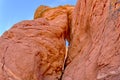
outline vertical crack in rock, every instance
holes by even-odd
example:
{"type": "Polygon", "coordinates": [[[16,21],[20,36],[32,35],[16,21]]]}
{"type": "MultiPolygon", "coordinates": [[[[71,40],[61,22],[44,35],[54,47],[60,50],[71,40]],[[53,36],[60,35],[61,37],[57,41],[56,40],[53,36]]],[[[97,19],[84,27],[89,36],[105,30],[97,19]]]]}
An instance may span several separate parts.
{"type": "Polygon", "coordinates": [[[62,80],[66,67],[67,63],[68,51],[69,44],[70,39],[70,29],[72,25],[71,26],[72,19],[73,15],[72,17],[73,9],[69,10],[68,8],[67,14],[67,18],[68,24],[67,22],[68,28],[66,32],[66,42],[69,42],[65,44],[68,44],[68,45],[66,45],[66,51],[65,55],[64,62],[62,70],[62,72],[61,76],[59,80],[62,80]]]}
{"type": "Polygon", "coordinates": [[[61,76],[59,80],[62,80],[62,76],[63,77],[66,66],[66,63],[68,55],[68,47],[66,45],[66,52],[64,60],[64,63],[62,68],[62,72],[61,76]]]}

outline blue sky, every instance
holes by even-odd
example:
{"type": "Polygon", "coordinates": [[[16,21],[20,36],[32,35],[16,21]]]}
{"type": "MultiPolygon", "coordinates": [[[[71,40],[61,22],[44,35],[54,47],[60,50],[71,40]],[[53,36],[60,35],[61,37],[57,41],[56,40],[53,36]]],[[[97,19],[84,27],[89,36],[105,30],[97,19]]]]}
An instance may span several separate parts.
{"type": "Polygon", "coordinates": [[[0,0],[0,35],[4,34],[2,33],[4,32],[14,25],[14,24],[23,20],[29,20],[33,19],[33,15],[37,7],[41,5],[47,5],[53,7],[55,6],[68,4],[75,5],[77,0],[0,0]]]}

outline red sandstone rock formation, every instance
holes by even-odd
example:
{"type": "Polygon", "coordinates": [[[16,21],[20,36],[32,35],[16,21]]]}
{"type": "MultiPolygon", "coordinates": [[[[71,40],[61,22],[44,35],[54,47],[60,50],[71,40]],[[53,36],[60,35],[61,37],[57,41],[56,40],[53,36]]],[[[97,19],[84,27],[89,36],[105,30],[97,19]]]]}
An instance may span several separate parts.
{"type": "Polygon", "coordinates": [[[42,13],[43,16],[37,17],[38,19],[26,21],[21,22],[16,24],[9,30],[3,34],[0,38],[0,80],[56,80],[60,79],[64,65],[64,59],[66,51],[65,50],[66,46],[65,45],[65,38],[67,33],[68,25],[68,12],[66,9],[60,8],[56,8],[54,9],[50,9],[49,11],[43,12],[42,13]]]}
{"type": "Polygon", "coordinates": [[[67,62],[69,63],[66,68],[62,80],[120,80],[120,5],[120,1],[118,0],[78,0],[75,10],[73,14],[73,20],[70,35],[70,45],[68,54],[68,58],[67,62]]]}
{"type": "Polygon", "coordinates": [[[4,33],[0,39],[0,80],[120,80],[120,6],[120,0],[78,0],[78,1],[72,16],[72,12],[74,7],[70,6],[63,6],[55,8],[51,8],[47,6],[40,6],[36,11],[34,17],[35,20],[21,22],[15,25],[8,31],[4,33]],[[65,39],[67,38],[70,44],[68,51],[66,63],[65,62],[66,55],[65,48],[65,39]],[[64,73],[62,75],[62,69],[65,67],[64,73]]]}

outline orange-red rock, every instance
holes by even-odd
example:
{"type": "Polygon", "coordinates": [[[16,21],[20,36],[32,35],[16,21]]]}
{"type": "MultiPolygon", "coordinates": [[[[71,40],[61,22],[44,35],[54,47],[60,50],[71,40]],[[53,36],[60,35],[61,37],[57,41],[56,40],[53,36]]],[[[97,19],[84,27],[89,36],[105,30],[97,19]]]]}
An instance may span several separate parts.
{"type": "Polygon", "coordinates": [[[11,29],[4,33],[0,39],[0,80],[120,80],[120,0],[78,0],[74,12],[73,11],[74,7],[69,5],[61,6],[53,8],[46,6],[40,6],[36,11],[34,16],[34,20],[25,21],[15,24],[11,29]],[[68,54],[66,54],[65,47],[66,49],[65,42],[66,38],[70,44],[68,50],[68,54]],[[62,76],[62,73],[64,66],[65,70],[62,76]],[[67,55],[67,59],[65,64],[66,55],[67,55]]]}
{"type": "Polygon", "coordinates": [[[62,80],[120,80],[120,5],[120,1],[118,0],[78,0],[75,10],[73,14],[73,19],[70,35],[70,45],[68,54],[68,58],[67,62],[69,63],[66,68],[62,80]]]}
{"type": "Polygon", "coordinates": [[[63,8],[57,8],[47,11],[43,14],[42,18],[36,17],[40,19],[37,19],[33,20],[23,21],[14,25],[11,29],[4,33],[0,39],[0,80],[59,80],[62,74],[62,72],[64,65],[64,59],[66,51],[65,52],[66,47],[65,44],[65,40],[68,28],[68,11],[62,7],[63,8]]]}

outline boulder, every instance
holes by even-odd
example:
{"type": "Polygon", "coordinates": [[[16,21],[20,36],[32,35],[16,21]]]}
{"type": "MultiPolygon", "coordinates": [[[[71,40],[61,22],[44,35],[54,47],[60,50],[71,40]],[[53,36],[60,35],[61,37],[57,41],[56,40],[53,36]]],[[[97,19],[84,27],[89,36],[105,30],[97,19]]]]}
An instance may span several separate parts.
{"type": "Polygon", "coordinates": [[[38,17],[33,20],[28,20],[20,22],[16,24],[9,30],[4,33],[0,38],[0,80],[59,80],[61,77],[64,66],[64,61],[66,52],[65,39],[67,34],[68,24],[68,11],[65,9],[59,8],[55,8],[44,13],[44,17],[38,17]]]}

